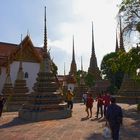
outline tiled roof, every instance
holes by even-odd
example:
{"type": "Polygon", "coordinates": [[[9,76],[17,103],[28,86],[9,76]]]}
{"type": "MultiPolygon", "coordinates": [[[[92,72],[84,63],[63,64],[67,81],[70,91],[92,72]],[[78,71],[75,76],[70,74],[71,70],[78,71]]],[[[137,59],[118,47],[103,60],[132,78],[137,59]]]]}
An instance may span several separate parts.
{"type": "Polygon", "coordinates": [[[17,44],[12,44],[8,43],[0,42],[0,58],[3,57],[7,57],[8,56],[15,51],[16,51],[16,50],[18,46],[17,44]]]}
{"type": "MultiPolygon", "coordinates": [[[[0,42],[0,66],[5,66],[6,61],[7,63],[8,57],[10,57],[13,53],[14,55],[17,51],[19,47],[19,45],[18,44],[14,44],[10,43],[0,42]]],[[[37,51],[37,52],[41,58],[42,56],[42,48],[36,47],[35,46],[35,51],[37,51]]]]}

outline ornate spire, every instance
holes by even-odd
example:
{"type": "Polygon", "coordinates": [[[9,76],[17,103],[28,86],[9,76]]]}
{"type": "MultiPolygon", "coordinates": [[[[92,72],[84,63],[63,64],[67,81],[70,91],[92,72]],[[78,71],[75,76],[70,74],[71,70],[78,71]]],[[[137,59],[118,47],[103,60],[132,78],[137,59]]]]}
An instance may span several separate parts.
{"type": "Polygon", "coordinates": [[[121,17],[119,17],[120,21],[120,50],[125,51],[124,47],[123,34],[121,22],[121,17]]]}
{"type": "Polygon", "coordinates": [[[95,51],[94,44],[94,39],[93,26],[93,21],[92,23],[92,54],[95,55],[95,51]]]}
{"type": "Polygon", "coordinates": [[[21,38],[20,49],[20,56],[19,69],[17,75],[17,79],[19,80],[23,80],[24,79],[24,75],[22,63],[22,58],[23,60],[22,55],[22,48],[23,50],[22,45],[22,36],[21,34],[21,38]]]}
{"type": "Polygon", "coordinates": [[[21,33],[21,37],[20,50],[20,60],[19,69],[22,69],[22,58],[23,60],[22,56],[23,58],[22,54],[22,50],[23,52],[22,48],[23,50],[22,45],[22,35],[21,33]]]}
{"type": "Polygon", "coordinates": [[[47,33],[46,20],[46,7],[45,5],[45,9],[44,20],[44,51],[48,52],[47,51],[47,33]]]}
{"type": "Polygon", "coordinates": [[[43,60],[40,64],[40,72],[45,72],[52,73],[52,70],[51,65],[52,61],[50,55],[50,53],[47,49],[47,34],[46,19],[46,8],[45,6],[45,10],[44,23],[44,41],[43,56],[43,60]]]}
{"type": "Polygon", "coordinates": [[[88,73],[91,73],[95,78],[95,80],[101,79],[100,73],[99,69],[97,65],[97,61],[95,53],[94,43],[94,39],[93,28],[93,21],[92,24],[92,51],[90,61],[90,65],[88,69],[88,73]]]}
{"type": "Polygon", "coordinates": [[[115,52],[118,52],[119,50],[118,41],[117,34],[117,30],[116,32],[116,45],[115,52]]]}
{"type": "Polygon", "coordinates": [[[83,73],[83,67],[82,56],[81,57],[81,70],[83,73]]]}
{"type": "Polygon", "coordinates": [[[64,74],[63,83],[63,87],[67,85],[66,81],[66,77],[65,68],[65,61],[64,64],[64,74]]]}
{"type": "Polygon", "coordinates": [[[93,21],[92,24],[92,49],[90,62],[90,66],[89,70],[90,68],[93,69],[97,67],[97,62],[95,52],[94,43],[94,39],[93,26],[93,21]]]}
{"type": "Polygon", "coordinates": [[[72,59],[71,66],[69,74],[72,75],[76,75],[77,69],[75,58],[75,54],[74,45],[74,35],[73,37],[73,48],[72,59]]]}
{"type": "Polygon", "coordinates": [[[75,56],[74,43],[74,34],[73,36],[73,52],[72,57],[72,61],[75,62],[75,56]]]}

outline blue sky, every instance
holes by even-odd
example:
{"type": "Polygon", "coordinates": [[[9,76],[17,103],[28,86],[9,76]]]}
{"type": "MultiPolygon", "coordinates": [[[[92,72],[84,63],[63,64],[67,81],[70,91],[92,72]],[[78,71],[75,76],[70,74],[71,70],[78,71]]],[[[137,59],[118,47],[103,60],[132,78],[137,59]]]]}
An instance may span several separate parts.
{"type": "Polygon", "coordinates": [[[115,50],[115,38],[116,26],[117,26],[115,17],[118,11],[117,4],[119,4],[121,0],[59,0],[3,0],[0,5],[0,42],[16,43],[20,43],[20,39],[21,33],[24,38],[27,34],[27,31],[29,31],[30,36],[34,45],[34,46],[43,47],[44,33],[44,6],[48,7],[47,8],[47,21],[48,43],[48,48],[51,48],[51,56],[58,67],[58,73],[63,74],[64,63],[65,61],[66,73],[69,72],[72,54],[72,37],[74,34],[75,44],[76,61],[78,69],[80,69],[80,65],[81,55],[83,58],[83,67],[86,72],[89,66],[89,62],[91,54],[91,23],[93,20],[94,27],[94,31],[95,51],[99,68],[102,59],[104,55],[111,52],[115,50]]]}

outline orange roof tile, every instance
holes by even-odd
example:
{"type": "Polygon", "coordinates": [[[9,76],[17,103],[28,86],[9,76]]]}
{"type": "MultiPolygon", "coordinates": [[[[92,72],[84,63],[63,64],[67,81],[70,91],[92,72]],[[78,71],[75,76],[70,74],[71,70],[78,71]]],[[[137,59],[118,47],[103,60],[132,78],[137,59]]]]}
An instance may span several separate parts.
{"type": "Polygon", "coordinates": [[[8,43],[0,42],[0,58],[3,57],[8,57],[12,52],[13,54],[14,50],[15,52],[18,46],[17,44],[12,44],[8,43]]]}
{"type": "MultiPolygon", "coordinates": [[[[14,44],[10,43],[0,42],[0,66],[5,66],[6,61],[7,63],[8,57],[9,57],[13,54],[14,56],[15,52],[16,54],[19,48],[19,45],[18,44],[14,44]]],[[[38,53],[39,57],[42,58],[42,52],[43,52],[42,48],[37,47],[32,48],[34,49],[35,48],[35,50],[34,51],[38,53]]]]}

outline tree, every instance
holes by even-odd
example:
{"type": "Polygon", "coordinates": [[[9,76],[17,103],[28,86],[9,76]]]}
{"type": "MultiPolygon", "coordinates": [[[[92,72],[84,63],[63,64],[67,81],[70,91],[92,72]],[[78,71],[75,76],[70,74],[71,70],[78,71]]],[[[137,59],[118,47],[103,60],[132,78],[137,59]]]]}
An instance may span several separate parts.
{"type": "Polygon", "coordinates": [[[130,74],[131,76],[136,77],[136,72],[139,67],[140,69],[140,48],[138,47],[134,48],[134,46],[127,54],[127,59],[124,66],[126,67],[126,68],[125,72],[130,74]]]}
{"type": "Polygon", "coordinates": [[[124,53],[122,52],[117,53],[115,52],[111,52],[111,53],[104,56],[102,61],[101,64],[101,70],[104,77],[104,79],[106,79],[110,80],[111,84],[111,89],[113,93],[113,90],[116,90],[116,88],[119,89],[121,85],[124,73],[122,69],[119,57],[121,53],[124,53]]]}
{"type": "Polygon", "coordinates": [[[125,38],[126,36],[126,41],[127,43],[131,43],[133,37],[131,37],[131,35],[135,36],[133,35],[137,36],[136,33],[136,31],[140,32],[140,1],[138,0],[123,0],[119,7],[119,10],[118,17],[122,16],[120,17],[122,17],[123,27],[123,33],[125,38]]]}
{"type": "Polygon", "coordinates": [[[93,75],[89,73],[87,73],[85,77],[85,81],[86,85],[90,88],[94,86],[95,84],[95,79],[93,75]]]}
{"type": "Polygon", "coordinates": [[[55,75],[57,75],[57,71],[58,69],[55,63],[52,61],[51,66],[52,64],[52,73],[55,75]]]}
{"type": "Polygon", "coordinates": [[[85,81],[85,77],[87,73],[87,72],[80,70],[78,70],[76,74],[76,79],[78,83],[79,86],[80,84],[80,79],[82,75],[85,81]]]}

